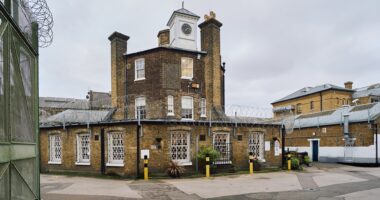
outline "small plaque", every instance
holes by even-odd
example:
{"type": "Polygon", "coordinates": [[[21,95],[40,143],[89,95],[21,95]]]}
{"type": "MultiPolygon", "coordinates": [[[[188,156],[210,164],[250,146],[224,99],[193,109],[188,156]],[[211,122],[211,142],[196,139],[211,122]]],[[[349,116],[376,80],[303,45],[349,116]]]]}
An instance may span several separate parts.
{"type": "Polygon", "coordinates": [[[145,149],[141,150],[141,160],[142,158],[143,160],[146,155],[149,160],[149,150],[148,149],[145,149]]]}
{"type": "Polygon", "coordinates": [[[270,145],[270,141],[265,141],[265,151],[270,151],[270,147],[271,149],[270,145]]]}

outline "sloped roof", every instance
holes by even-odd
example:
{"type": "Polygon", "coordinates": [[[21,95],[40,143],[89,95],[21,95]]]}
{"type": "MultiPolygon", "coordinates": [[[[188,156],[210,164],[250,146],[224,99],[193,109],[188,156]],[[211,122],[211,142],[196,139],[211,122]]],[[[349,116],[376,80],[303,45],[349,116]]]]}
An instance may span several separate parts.
{"type": "Polygon", "coordinates": [[[349,115],[349,123],[356,122],[365,122],[374,120],[380,117],[380,103],[373,103],[371,104],[362,105],[356,106],[350,106],[339,108],[340,109],[325,112],[321,112],[319,116],[318,113],[301,115],[297,116],[294,123],[294,128],[316,127],[330,125],[342,124],[345,115],[349,115]]]}
{"type": "Polygon", "coordinates": [[[53,115],[42,121],[40,122],[43,124],[60,124],[65,123],[69,124],[78,123],[92,123],[105,121],[109,120],[113,111],[114,110],[73,110],[69,109],[59,113],[55,115],[53,115]]]}
{"type": "Polygon", "coordinates": [[[185,15],[196,18],[197,19],[201,18],[200,17],[192,12],[184,8],[180,8],[182,9],[175,10],[171,16],[167,24],[167,26],[170,26],[170,24],[173,19],[175,15],[185,15]]]}
{"type": "Polygon", "coordinates": [[[88,109],[89,107],[88,100],[84,99],[67,98],[51,97],[40,97],[39,100],[39,107],[42,108],[53,108],[72,109],[88,109]]]}
{"type": "Polygon", "coordinates": [[[360,98],[360,97],[373,96],[380,96],[380,83],[378,83],[365,87],[359,88],[354,90],[355,92],[353,94],[353,99],[360,98]]]}
{"type": "Polygon", "coordinates": [[[331,84],[326,84],[322,85],[314,87],[306,87],[299,90],[291,94],[276,101],[272,103],[272,104],[281,102],[289,100],[294,99],[305,96],[324,91],[329,90],[337,90],[342,91],[353,92],[353,90],[331,84]]]}

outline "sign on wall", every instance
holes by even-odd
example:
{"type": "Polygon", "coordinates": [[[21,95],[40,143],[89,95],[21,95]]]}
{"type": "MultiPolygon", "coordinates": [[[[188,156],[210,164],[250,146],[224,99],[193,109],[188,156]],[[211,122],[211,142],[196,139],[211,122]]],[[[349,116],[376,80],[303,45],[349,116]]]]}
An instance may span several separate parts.
{"type": "Polygon", "coordinates": [[[270,141],[265,141],[265,151],[270,151],[270,147],[271,149],[270,145],[270,141]]]}

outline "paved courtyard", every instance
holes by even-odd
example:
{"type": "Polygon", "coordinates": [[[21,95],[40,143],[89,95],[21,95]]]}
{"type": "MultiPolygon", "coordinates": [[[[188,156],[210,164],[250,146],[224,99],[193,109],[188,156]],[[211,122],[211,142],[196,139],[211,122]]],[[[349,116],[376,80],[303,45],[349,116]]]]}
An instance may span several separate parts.
{"type": "Polygon", "coordinates": [[[341,199],[352,200],[356,199],[365,200],[379,199],[380,193],[380,168],[368,168],[347,166],[335,164],[326,164],[318,163],[313,167],[305,169],[303,172],[286,172],[264,173],[249,175],[236,175],[221,177],[210,178],[151,180],[149,181],[137,180],[117,180],[93,178],[75,177],[51,175],[41,175],[41,189],[43,200],[74,199],[72,200],[101,199],[119,200],[130,199],[293,199],[316,199],[320,200],[331,199],[341,199]]]}

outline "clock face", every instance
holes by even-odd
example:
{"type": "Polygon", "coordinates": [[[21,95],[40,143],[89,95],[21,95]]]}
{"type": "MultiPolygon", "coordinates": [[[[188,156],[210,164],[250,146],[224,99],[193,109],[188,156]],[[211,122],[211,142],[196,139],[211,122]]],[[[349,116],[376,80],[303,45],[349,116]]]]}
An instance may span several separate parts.
{"type": "Polygon", "coordinates": [[[190,25],[186,23],[184,23],[181,28],[183,33],[187,35],[189,35],[192,31],[192,29],[190,25]]]}

